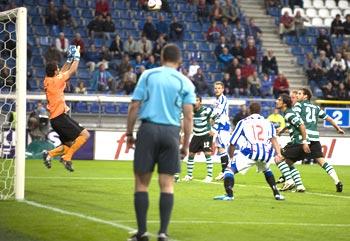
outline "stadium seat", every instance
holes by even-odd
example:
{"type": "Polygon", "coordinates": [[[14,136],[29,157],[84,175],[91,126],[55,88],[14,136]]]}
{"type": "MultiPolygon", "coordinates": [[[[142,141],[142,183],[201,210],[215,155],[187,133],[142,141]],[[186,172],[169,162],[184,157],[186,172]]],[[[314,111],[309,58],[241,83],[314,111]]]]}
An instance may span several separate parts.
{"type": "Polygon", "coordinates": [[[285,37],[285,43],[289,45],[297,45],[298,43],[296,37],[297,36],[287,35],[285,37]]]}
{"type": "Polygon", "coordinates": [[[313,3],[313,7],[317,9],[320,9],[325,7],[324,4],[323,0],[314,0],[313,3]]]}
{"type": "Polygon", "coordinates": [[[324,20],[324,24],[326,27],[330,27],[332,22],[334,19],[329,17],[330,18],[325,18],[324,20]]]}
{"type": "Polygon", "coordinates": [[[318,12],[318,16],[321,18],[325,19],[330,17],[329,10],[326,8],[321,8],[323,9],[319,9],[318,12]]]}
{"type": "Polygon", "coordinates": [[[332,9],[330,15],[332,18],[335,18],[337,14],[343,15],[342,14],[342,13],[340,9],[332,9]]]}
{"type": "Polygon", "coordinates": [[[107,103],[105,106],[105,113],[110,114],[116,114],[118,113],[118,109],[119,109],[117,105],[113,103],[107,103]]]}
{"type": "Polygon", "coordinates": [[[293,16],[295,16],[297,12],[300,12],[301,16],[307,16],[305,14],[305,10],[302,8],[295,8],[293,12],[293,16]]]}
{"type": "Polygon", "coordinates": [[[333,0],[326,0],[325,3],[325,7],[329,9],[336,9],[337,7],[336,2],[333,0]]]}
{"type": "Polygon", "coordinates": [[[311,0],[304,0],[303,3],[304,10],[305,9],[312,8],[312,4],[311,0]]]}
{"type": "Polygon", "coordinates": [[[350,9],[348,8],[349,9],[345,9],[343,13],[343,16],[345,16],[349,14],[350,14],[350,9]]]}
{"type": "Polygon", "coordinates": [[[89,111],[88,104],[85,102],[77,102],[75,105],[75,109],[74,107],[75,112],[80,113],[89,113],[89,111]]]}
{"type": "Polygon", "coordinates": [[[314,17],[313,19],[312,17],[312,22],[311,20],[312,26],[319,27],[323,27],[324,25],[323,21],[322,19],[318,17],[314,17]]]}
{"type": "Polygon", "coordinates": [[[302,55],[303,53],[303,51],[301,47],[299,46],[293,46],[291,50],[291,53],[296,56],[298,55],[302,55]]]}
{"type": "Polygon", "coordinates": [[[100,107],[101,109],[101,114],[102,112],[102,108],[103,110],[102,106],[99,105],[101,104],[94,102],[92,104],[91,102],[90,108],[90,112],[92,113],[96,113],[94,114],[99,113],[100,113],[100,107]]]}
{"type": "Polygon", "coordinates": [[[306,10],[306,16],[309,18],[313,18],[318,16],[317,13],[316,9],[312,8],[310,8],[306,10]]]}
{"type": "Polygon", "coordinates": [[[126,103],[120,103],[119,107],[119,111],[118,113],[122,115],[127,115],[128,113],[128,104],[126,103]]]}
{"type": "Polygon", "coordinates": [[[348,9],[349,9],[349,5],[348,1],[344,0],[340,0],[338,3],[338,7],[343,10],[348,9]]]}
{"type": "Polygon", "coordinates": [[[281,16],[284,15],[285,12],[288,12],[289,16],[293,16],[293,13],[291,8],[287,7],[283,7],[281,10],[281,16]]]}

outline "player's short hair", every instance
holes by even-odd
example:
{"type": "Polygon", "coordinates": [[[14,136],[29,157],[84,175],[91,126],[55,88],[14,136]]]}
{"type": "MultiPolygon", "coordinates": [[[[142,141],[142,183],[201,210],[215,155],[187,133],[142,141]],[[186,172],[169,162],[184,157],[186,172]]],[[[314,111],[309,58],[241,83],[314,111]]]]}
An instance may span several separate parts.
{"type": "Polygon", "coordinates": [[[250,114],[260,114],[261,110],[261,105],[259,103],[255,102],[254,102],[250,104],[249,108],[250,114]]]}
{"type": "Polygon", "coordinates": [[[55,75],[55,71],[56,71],[58,67],[56,62],[49,62],[46,66],[46,75],[49,77],[54,77],[55,75]]]}
{"type": "Polygon", "coordinates": [[[310,89],[306,88],[301,88],[300,90],[302,91],[304,95],[306,95],[308,100],[310,100],[312,97],[312,91],[311,93],[310,89]]]}
{"type": "Polygon", "coordinates": [[[181,58],[181,55],[180,50],[177,45],[173,44],[168,44],[164,46],[161,52],[161,56],[163,61],[165,62],[176,63],[180,62],[181,58]]]}
{"type": "Polygon", "coordinates": [[[287,108],[291,108],[292,107],[292,103],[291,98],[289,95],[285,94],[281,94],[280,97],[281,98],[283,103],[286,104],[287,108]]]}
{"type": "Polygon", "coordinates": [[[223,82],[221,81],[216,81],[215,80],[214,85],[220,85],[224,88],[225,87],[223,82]]]}
{"type": "Polygon", "coordinates": [[[293,90],[292,89],[291,94],[295,94],[296,95],[298,91],[297,90],[293,90]]]}
{"type": "Polygon", "coordinates": [[[197,98],[198,98],[201,103],[202,101],[202,97],[201,96],[197,94],[196,97],[197,98]]]}

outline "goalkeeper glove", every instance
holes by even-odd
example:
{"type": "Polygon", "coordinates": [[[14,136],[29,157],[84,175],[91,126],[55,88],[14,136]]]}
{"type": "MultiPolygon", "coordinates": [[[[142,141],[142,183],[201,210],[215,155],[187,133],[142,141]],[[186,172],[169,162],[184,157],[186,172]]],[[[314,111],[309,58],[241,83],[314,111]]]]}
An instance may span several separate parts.
{"type": "Polygon", "coordinates": [[[76,49],[76,50],[73,55],[73,60],[75,61],[79,61],[80,59],[80,47],[79,45],[76,49]]]}
{"type": "Polygon", "coordinates": [[[67,53],[67,62],[70,63],[73,61],[74,54],[75,54],[77,50],[75,45],[69,45],[67,53]]]}

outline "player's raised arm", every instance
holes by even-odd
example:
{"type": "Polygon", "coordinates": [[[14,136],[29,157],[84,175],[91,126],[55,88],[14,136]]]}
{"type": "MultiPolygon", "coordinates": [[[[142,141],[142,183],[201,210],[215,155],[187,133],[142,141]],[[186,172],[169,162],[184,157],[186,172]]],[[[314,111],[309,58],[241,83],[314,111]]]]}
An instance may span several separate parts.
{"type": "Polygon", "coordinates": [[[330,122],[332,126],[336,129],[339,134],[345,134],[345,131],[341,128],[340,128],[336,122],[335,123],[334,119],[329,116],[327,116],[326,119],[326,121],[330,122]]]}
{"type": "Polygon", "coordinates": [[[75,45],[70,45],[68,49],[68,54],[66,63],[63,66],[61,71],[62,73],[66,73],[66,71],[69,76],[69,78],[76,73],[77,70],[79,65],[80,57],[80,46],[76,47],[75,45]]]}

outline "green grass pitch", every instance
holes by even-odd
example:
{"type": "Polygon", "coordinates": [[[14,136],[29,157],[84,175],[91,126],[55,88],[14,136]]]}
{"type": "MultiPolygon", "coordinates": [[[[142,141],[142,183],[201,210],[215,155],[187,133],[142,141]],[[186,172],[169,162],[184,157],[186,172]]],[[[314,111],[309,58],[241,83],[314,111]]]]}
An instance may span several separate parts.
{"type": "MultiPolygon", "coordinates": [[[[298,166],[307,189],[306,193],[285,192],[286,202],[275,201],[265,181],[263,174],[255,173],[254,167],[245,175],[236,174],[235,200],[231,202],[213,201],[212,197],[224,193],[222,183],[205,184],[199,181],[205,177],[205,164],[195,163],[194,180],[188,183],[180,182],[175,185],[175,205],[169,230],[172,239],[179,241],[229,241],[233,240],[244,241],[298,241],[302,240],[309,241],[350,240],[350,167],[340,166],[335,167],[344,184],[344,193],[335,193],[335,186],[323,169],[316,165],[298,166]]],[[[51,170],[45,169],[41,161],[26,161],[26,202],[0,201],[0,241],[124,241],[130,236],[128,232],[136,228],[133,204],[133,179],[131,162],[105,161],[74,161],[76,172],[68,173],[59,162],[54,162],[51,170]]],[[[150,206],[148,214],[148,231],[152,234],[156,234],[159,226],[158,202],[159,190],[155,174],[150,189],[150,206]]],[[[277,179],[280,174],[274,165],[273,170],[277,179]]],[[[214,168],[215,174],[220,170],[218,163],[214,168]]],[[[184,164],[182,176],[187,171],[184,164]]],[[[157,240],[152,235],[150,240],[157,240]]]]}

